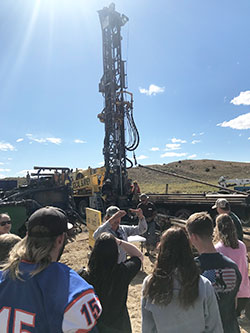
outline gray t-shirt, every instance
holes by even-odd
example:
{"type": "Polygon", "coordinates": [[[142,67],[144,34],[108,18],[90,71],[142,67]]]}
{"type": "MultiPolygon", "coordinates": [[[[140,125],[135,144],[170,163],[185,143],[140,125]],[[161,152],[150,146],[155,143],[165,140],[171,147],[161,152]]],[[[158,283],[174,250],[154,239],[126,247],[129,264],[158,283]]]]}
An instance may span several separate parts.
{"type": "MultiPolygon", "coordinates": [[[[148,299],[142,296],[142,333],[178,333],[182,332],[189,333],[201,333],[205,332],[216,333],[223,333],[223,330],[216,298],[213,288],[209,280],[200,275],[199,286],[199,296],[193,305],[186,309],[180,306],[178,295],[180,289],[178,281],[174,279],[174,289],[172,301],[166,306],[161,306],[154,304],[148,299]]],[[[144,279],[142,290],[144,290],[148,282],[149,276],[144,279]]]]}

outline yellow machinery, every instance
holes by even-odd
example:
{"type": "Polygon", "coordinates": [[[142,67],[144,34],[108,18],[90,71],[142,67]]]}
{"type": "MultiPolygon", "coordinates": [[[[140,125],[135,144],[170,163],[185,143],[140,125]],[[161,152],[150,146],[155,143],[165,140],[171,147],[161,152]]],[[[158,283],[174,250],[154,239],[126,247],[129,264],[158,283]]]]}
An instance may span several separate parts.
{"type": "Polygon", "coordinates": [[[95,168],[89,168],[87,169],[77,169],[71,174],[72,178],[72,182],[73,196],[79,213],[85,218],[85,211],[86,207],[99,207],[98,203],[101,204],[101,199],[100,194],[103,183],[105,172],[105,167],[95,168]]]}

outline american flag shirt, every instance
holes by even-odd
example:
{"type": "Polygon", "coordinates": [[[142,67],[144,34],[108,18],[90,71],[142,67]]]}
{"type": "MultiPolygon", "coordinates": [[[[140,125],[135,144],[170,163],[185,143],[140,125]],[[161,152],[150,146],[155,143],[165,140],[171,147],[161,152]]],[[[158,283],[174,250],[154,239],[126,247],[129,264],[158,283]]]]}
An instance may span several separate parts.
{"type": "Polygon", "coordinates": [[[217,297],[219,298],[220,293],[226,293],[234,290],[236,286],[237,282],[237,276],[235,270],[232,268],[225,268],[221,269],[216,269],[208,270],[204,271],[202,275],[208,278],[212,284],[216,293],[217,297]]]}
{"type": "Polygon", "coordinates": [[[216,294],[221,316],[224,332],[231,333],[240,332],[237,320],[235,309],[235,299],[237,295],[242,278],[236,263],[229,258],[220,253],[204,253],[197,257],[196,260],[201,270],[202,275],[209,279],[213,286],[216,294]]]}

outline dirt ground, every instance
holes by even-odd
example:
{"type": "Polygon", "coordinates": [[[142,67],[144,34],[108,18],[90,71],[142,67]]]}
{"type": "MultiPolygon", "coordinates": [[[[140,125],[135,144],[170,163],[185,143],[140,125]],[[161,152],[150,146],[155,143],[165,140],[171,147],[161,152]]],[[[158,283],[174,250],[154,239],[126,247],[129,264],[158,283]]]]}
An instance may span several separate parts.
{"type": "MultiPolygon", "coordinates": [[[[141,288],[142,282],[146,275],[152,272],[154,264],[154,258],[144,257],[143,271],[142,269],[133,280],[129,288],[128,300],[127,303],[131,320],[132,328],[133,333],[141,333],[141,305],[140,307],[141,288]]],[[[88,237],[88,233],[86,229],[82,233],[77,235],[75,240],[67,245],[63,255],[61,261],[69,266],[75,270],[79,269],[83,266],[87,266],[88,256],[89,252],[88,237]]],[[[241,327],[241,333],[250,332],[250,325],[245,325],[241,327]]],[[[140,246],[140,243],[135,245],[140,246]]]]}

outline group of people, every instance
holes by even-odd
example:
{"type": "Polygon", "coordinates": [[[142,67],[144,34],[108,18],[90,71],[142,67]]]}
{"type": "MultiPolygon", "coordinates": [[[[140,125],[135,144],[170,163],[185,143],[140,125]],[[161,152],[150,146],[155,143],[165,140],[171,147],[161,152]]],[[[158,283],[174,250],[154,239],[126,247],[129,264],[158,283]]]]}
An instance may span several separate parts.
{"type": "MultiPolygon", "coordinates": [[[[59,262],[62,253],[67,242],[67,233],[72,227],[64,211],[54,207],[44,207],[32,214],[28,220],[26,237],[18,241],[1,261],[0,282],[0,332],[74,332],[132,333],[130,320],[126,304],[129,284],[142,267],[143,253],[134,245],[126,241],[130,235],[147,233],[154,218],[153,207],[148,207],[150,219],[143,205],[149,198],[144,194],[138,207],[130,211],[138,216],[138,226],[121,225],[121,220],[127,212],[114,206],[108,207],[104,223],[94,232],[95,244],[90,255],[87,268],[80,268],[78,272],[59,262]]],[[[154,270],[143,280],[141,304],[143,333],[180,333],[220,332],[231,333],[240,332],[238,318],[246,307],[250,297],[250,286],[248,276],[248,265],[246,248],[240,237],[243,235],[241,221],[231,212],[229,203],[224,199],[218,199],[214,206],[218,213],[215,223],[207,212],[194,213],[187,219],[186,228],[172,227],[163,233],[157,247],[157,255],[154,270]],[[191,245],[197,250],[198,255],[195,259],[191,245]]],[[[0,229],[11,223],[9,214],[0,214],[0,229]]],[[[1,238],[5,233],[0,236],[0,253],[1,251],[1,238]]]]}

